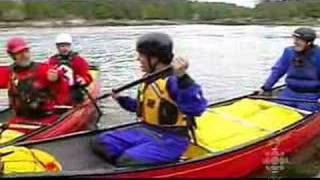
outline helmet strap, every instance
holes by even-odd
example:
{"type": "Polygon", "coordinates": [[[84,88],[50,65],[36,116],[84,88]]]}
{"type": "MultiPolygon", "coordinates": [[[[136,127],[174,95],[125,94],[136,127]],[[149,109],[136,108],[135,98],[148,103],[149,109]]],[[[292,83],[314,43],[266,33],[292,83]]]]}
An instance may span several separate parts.
{"type": "Polygon", "coordinates": [[[11,58],[15,61],[16,59],[14,55],[15,54],[9,53],[8,53],[11,58]]]}
{"type": "Polygon", "coordinates": [[[302,51],[299,53],[304,54],[305,54],[309,52],[309,50],[311,50],[314,46],[313,42],[307,42],[308,47],[307,45],[306,48],[302,51]]]}
{"type": "Polygon", "coordinates": [[[313,48],[312,47],[314,46],[313,41],[311,41],[307,43],[309,47],[313,48]]]}
{"type": "Polygon", "coordinates": [[[151,60],[151,56],[146,57],[148,58],[148,64],[150,71],[149,73],[153,73],[156,69],[157,65],[158,67],[159,61],[158,61],[154,64],[152,64],[151,60]]]}

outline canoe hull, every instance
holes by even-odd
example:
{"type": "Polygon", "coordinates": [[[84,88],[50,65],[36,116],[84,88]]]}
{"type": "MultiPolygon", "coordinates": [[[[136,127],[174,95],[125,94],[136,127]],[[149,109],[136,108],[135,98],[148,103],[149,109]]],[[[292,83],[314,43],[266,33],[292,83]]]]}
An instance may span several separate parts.
{"type": "MultiPolygon", "coordinates": [[[[103,129],[90,132],[80,132],[53,138],[46,140],[38,140],[31,142],[23,142],[20,145],[43,150],[54,155],[64,166],[64,171],[53,176],[59,177],[106,178],[148,178],[152,177],[157,178],[236,178],[247,177],[258,171],[266,168],[266,164],[272,158],[279,156],[288,157],[300,149],[306,144],[320,134],[320,112],[307,116],[286,128],[271,134],[248,144],[244,144],[240,147],[236,147],[219,154],[215,154],[205,158],[154,167],[126,168],[118,168],[104,160],[91,150],[91,140],[99,134],[103,132],[139,125],[138,123],[127,124],[107,129],[103,129]],[[75,151],[78,152],[79,157],[73,157],[75,151]],[[274,156],[269,155],[276,151],[278,154],[274,156]],[[85,149],[85,153],[80,151],[85,149]]],[[[245,96],[224,102],[228,104],[246,97],[245,96]]],[[[224,103],[213,104],[213,107],[217,105],[219,106],[224,103]]],[[[45,173],[39,177],[46,177],[45,173]]]]}
{"type": "Polygon", "coordinates": [[[276,148],[278,152],[283,153],[287,156],[295,152],[305,144],[309,142],[320,133],[320,114],[316,116],[314,115],[297,127],[276,137],[270,139],[264,142],[256,144],[252,146],[214,158],[205,159],[195,162],[191,162],[187,164],[176,165],[165,168],[154,169],[142,171],[138,171],[122,174],[113,175],[112,177],[131,178],[143,178],[147,177],[166,178],[172,177],[181,178],[234,178],[245,177],[258,170],[265,167],[264,161],[265,163],[268,157],[270,158],[269,154],[275,150],[274,148],[276,148]]]}

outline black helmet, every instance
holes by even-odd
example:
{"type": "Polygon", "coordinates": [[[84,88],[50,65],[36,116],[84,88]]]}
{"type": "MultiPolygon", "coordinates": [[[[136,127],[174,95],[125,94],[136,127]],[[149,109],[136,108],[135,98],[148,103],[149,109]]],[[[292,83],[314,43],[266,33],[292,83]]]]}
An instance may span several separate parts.
{"type": "Polygon", "coordinates": [[[169,35],[162,33],[149,33],[145,35],[144,35],[138,39],[138,41],[136,45],[136,50],[140,53],[147,55],[147,56],[151,56],[159,58],[159,62],[160,61],[165,64],[170,64],[173,58],[173,42],[169,35]]]}
{"type": "Polygon", "coordinates": [[[293,36],[306,41],[309,42],[313,42],[316,38],[316,31],[310,28],[299,28],[295,30],[293,34],[293,36]]]}

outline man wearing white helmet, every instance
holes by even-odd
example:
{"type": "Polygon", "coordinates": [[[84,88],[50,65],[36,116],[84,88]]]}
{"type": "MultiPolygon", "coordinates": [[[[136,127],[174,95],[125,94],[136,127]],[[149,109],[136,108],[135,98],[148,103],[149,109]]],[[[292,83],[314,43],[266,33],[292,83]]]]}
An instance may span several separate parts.
{"type": "Polygon", "coordinates": [[[92,78],[89,72],[89,67],[87,61],[83,58],[76,52],[72,51],[71,44],[72,46],[72,38],[70,34],[62,33],[57,35],[55,43],[59,54],[56,54],[48,59],[49,64],[55,66],[64,71],[65,78],[66,78],[69,84],[71,92],[72,100],[75,104],[84,100],[84,94],[82,91],[81,87],[88,86],[92,82],[92,78]]]}

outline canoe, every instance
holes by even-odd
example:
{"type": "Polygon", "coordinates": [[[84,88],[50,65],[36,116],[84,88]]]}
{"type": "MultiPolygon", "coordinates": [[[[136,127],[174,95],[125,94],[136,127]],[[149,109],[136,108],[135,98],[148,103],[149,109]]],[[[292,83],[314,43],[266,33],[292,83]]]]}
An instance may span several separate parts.
{"type": "MultiPolygon", "coordinates": [[[[266,165],[272,164],[274,157],[285,156],[291,155],[319,134],[320,130],[320,116],[319,112],[313,113],[262,100],[254,100],[247,98],[251,95],[246,95],[211,105],[205,113],[201,117],[197,118],[197,138],[198,146],[191,142],[188,149],[176,162],[168,164],[153,166],[125,167],[117,167],[103,159],[92,151],[91,140],[101,133],[117,129],[125,129],[140,125],[140,123],[133,123],[121,125],[107,129],[84,132],[80,132],[62,136],[43,141],[39,140],[28,143],[24,142],[16,145],[42,150],[50,154],[55,157],[62,167],[62,171],[55,173],[23,174],[17,174],[5,175],[4,177],[14,176],[17,177],[72,177],[113,178],[117,177],[126,178],[143,178],[147,177],[164,178],[232,178],[246,177],[253,173],[266,167],[266,165]],[[207,137],[201,136],[201,130],[209,127],[213,128],[207,137]],[[264,111],[255,111],[259,114],[252,113],[256,107],[262,108],[264,111]],[[209,122],[213,126],[206,126],[205,122],[209,122]],[[229,117],[235,114],[242,115],[240,116],[229,117]],[[245,103],[246,108],[242,108],[245,103]],[[274,116],[277,112],[279,116],[274,116]],[[238,103],[242,103],[241,107],[238,103]],[[240,107],[241,111],[237,111],[240,107]],[[257,107],[255,103],[259,104],[257,107]]],[[[274,93],[281,91],[281,87],[273,90],[274,93]]],[[[204,134],[209,131],[203,131],[204,134]]]]}
{"type": "MultiPolygon", "coordinates": [[[[8,124],[8,128],[1,135],[0,142],[0,146],[11,144],[15,142],[34,140],[51,138],[57,136],[84,130],[91,129],[95,129],[98,118],[97,112],[94,106],[91,101],[87,98],[83,103],[78,106],[74,108],[66,107],[70,109],[57,116],[57,120],[50,124],[41,124],[41,119],[34,122],[30,123],[30,120],[22,123],[12,124],[8,124]],[[24,133],[17,133],[22,132],[24,133]]],[[[93,98],[97,98],[100,89],[99,84],[99,70],[95,67],[90,67],[90,72],[94,80],[87,88],[88,92],[90,93],[93,98]]],[[[12,111],[9,109],[4,109],[0,114],[0,123],[4,123],[8,122],[8,118],[12,118],[12,111]]]]}

